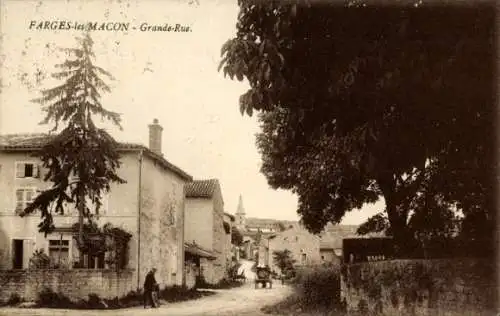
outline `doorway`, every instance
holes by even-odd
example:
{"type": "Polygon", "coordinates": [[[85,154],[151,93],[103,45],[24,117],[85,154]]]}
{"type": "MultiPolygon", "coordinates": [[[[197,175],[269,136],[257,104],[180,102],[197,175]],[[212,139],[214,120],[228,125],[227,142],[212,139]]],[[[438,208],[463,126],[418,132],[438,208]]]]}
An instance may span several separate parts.
{"type": "Polygon", "coordinates": [[[19,239],[13,239],[13,243],[12,247],[13,251],[13,269],[23,269],[23,255],[24,251],[23,244],[23,240],[19,239]]]}

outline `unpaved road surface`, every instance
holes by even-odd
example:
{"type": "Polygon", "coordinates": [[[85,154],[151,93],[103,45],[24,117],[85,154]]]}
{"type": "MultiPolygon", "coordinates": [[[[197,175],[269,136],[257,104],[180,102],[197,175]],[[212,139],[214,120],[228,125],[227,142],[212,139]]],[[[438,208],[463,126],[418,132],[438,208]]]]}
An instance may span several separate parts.
{"type": "Polygon", "coordinates": [[[260,308],[266,305],[276,303],[282,300],[291,293],[291,289],[287,286],[282,286],[279,282],[275,282],[272,289],[255,289],[251,279],[246,284],[239,288],[224,290],[214,290],[217,294],[194,300],[169,304],[167,303],[155,309],[139,307],[116,310],[78,310],[44,309],[6,308],[0,309],[0,315],[48,316],[77,315],[87,316],[94,315],[122,315],[139,316],[154,315],[185,316],[189,315],[198,316],[214,316],[218,315],[225,316],[260,316],[267,315],[260,312],[260,308]]]}

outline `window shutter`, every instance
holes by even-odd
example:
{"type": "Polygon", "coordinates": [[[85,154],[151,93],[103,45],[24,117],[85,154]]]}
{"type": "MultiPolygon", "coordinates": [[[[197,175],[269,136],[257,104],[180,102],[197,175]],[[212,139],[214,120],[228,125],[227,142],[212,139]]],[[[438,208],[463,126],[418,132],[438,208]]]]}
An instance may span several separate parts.
{"type": "Polygon", "coordinates": [[[39,174],[40,168],[38,164],[34,163],[33,166],[33,178],[38,178],[39,176],[39,174]]]}
{"type": "Polygon", "coordinates": [[[25,175],[25,164],[23,163],[16,163],[16,178],[23,178],[25,175]]]}
{"type": "Polygon", "coordinates": [[[16,213],[22,211],[24,206],[23,200],[24,194],[24,190],[22,189],[17,189],[16,192],[16,207],[15,209],[16,213]]]}
{"type": "Polygon", "coordinates": [[[26,193],[26,204],[31,203],[34,199],[35,194],[35,190],[31,189],[29,189],[25,191],[26,193]]]}

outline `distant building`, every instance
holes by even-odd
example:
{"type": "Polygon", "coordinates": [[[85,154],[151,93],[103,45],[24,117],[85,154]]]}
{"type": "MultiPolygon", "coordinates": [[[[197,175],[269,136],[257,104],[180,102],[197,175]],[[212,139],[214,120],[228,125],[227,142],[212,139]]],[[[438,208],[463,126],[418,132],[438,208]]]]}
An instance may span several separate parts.
{"type": "Polygon", "coordinates": [[[274,264],[273,255],[274,251],[281,251],[288,249],[292,254],[293,258],[298,266],[307,266],[321,264],[320,255],[320,240],[319,236],[310,233],[304,228],[299,226],[295,226],[271,236],[267,238],[268,243],[267,247],[266,256],[268,258],[266,264],[270,266],[272,270],[279,271],[279,268],[274,264]]]}
{"type": "Polygon", "coordinates": [[[297,221],[291,221],[262,218],[246,217],[242,196],[240,194],[237,210],[235,216],[235,226],[242,234],[244,238],[244,242],[241,248],[243,255],[247,258],[258,261],[258,265],[267,265],[274,266],[273,262],[273,251],[287,249],[291,251],[296,261],[297,265],[326,264],[339,264],[342,259],[343,253],[342,249],[343,245],[343,240],[347,238],[357,238],[380,237],[382,234],[369,234],[365,236],[361,236],[357,234],[358,225],[336,225],[329,223],[320,234],[315,235],[310,233],[297,221]]]}

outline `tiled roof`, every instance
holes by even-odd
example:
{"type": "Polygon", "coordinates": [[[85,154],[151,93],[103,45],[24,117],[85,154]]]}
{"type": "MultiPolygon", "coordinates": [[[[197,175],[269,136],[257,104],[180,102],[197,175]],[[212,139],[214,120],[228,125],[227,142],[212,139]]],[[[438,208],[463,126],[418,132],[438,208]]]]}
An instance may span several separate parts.
{"type": "MultiPolygon", "coordinates": [[[[36,134],[32,133],[30,134],[8,134],[0,135],[0,151],[34,151],[38,150],[56,136],[53,134],[42,134],[40,133],[36,134]]],[[[148,156],[176,174],[186,180],[191,181],[192,177],[181,169],[167,161],[164,157],[152,151],[145,146],[139,144],[120,142],[119,145],[119,150],[124,151],[143,151],[148,156]]]]}
{"type": "Polygon", "coordinates": [[[338,225],[328,224],[320,235],[321,236],[320,247],[322,249],[342,249],[342,240],[346,238],[360,238],[381,237],[383,234],[369,234],[361,236],[356,233],[359,226],[355,225],[338,225]]]}
{"type": "Polygon", "coordinates": [[[185,252],[189,253],[194,256],[206,258],[211,259],[216,259],[216,257],[213,253],[213,252],[206,250],[199,246],[193,243],[192,244],[186,243],[185,242],[184,247],[185,252]]]}
{"type": "Polygon", "coordinates": [[[212,198],[214,194],[219,186],[219,181],[216,179],[208,179],[206,180],[196,180],[186,185],[185,190],[186,197],[197,198],[212,198]]]}

